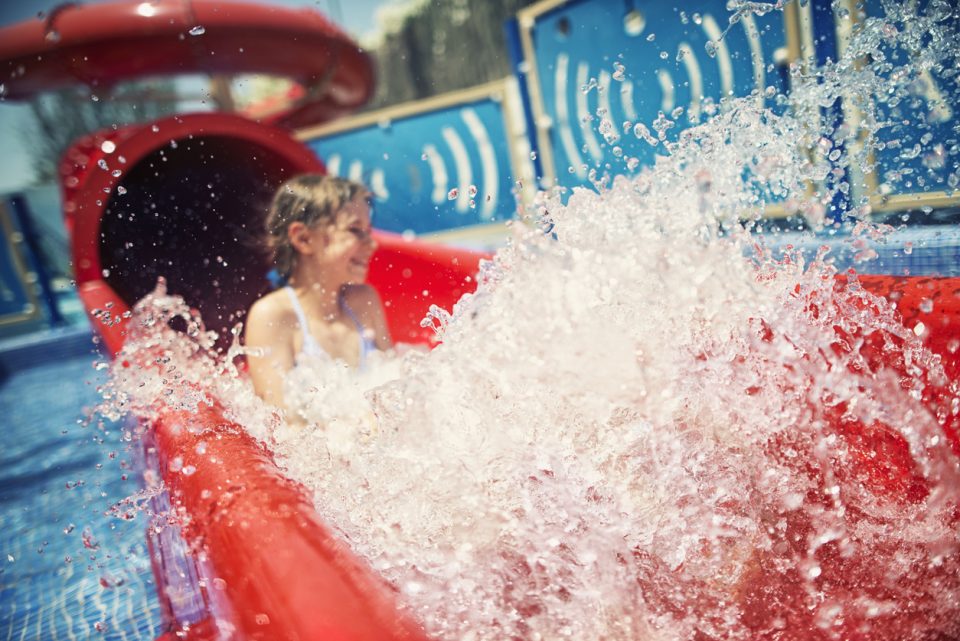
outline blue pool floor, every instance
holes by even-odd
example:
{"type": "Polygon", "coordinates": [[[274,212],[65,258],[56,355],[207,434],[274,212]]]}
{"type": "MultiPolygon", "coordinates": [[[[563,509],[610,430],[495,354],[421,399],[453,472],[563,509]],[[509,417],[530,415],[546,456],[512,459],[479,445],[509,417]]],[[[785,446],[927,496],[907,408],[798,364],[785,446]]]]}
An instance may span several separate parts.
{"type": "Polygon", "coordinates": [[[11,372],[0,383],[0,600],[0,640],[53,639],[153,639],[161,633],[160,614],[145,538],[148,519],[142,514],[130,522],[105,515],[114,504],[139,490],[140,471],[126,468],[136,461],[136,452],[123,439],[121,424],[99,424],[86,418],[98,399],[96,387],[105,377],[93,365],[102,358],[90,348],[89,353],[64,357],[11,372]]]}

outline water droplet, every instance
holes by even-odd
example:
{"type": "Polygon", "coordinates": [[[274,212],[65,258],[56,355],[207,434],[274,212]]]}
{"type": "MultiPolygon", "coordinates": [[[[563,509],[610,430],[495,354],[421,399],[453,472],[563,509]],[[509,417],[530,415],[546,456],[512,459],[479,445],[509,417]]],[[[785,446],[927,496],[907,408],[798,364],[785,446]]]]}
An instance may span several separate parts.
{"type": "Polygon", "coordinates": [[[87,527],[81,534],[82,543],[86,549],[93,550],[98,550],[100,546],[97,540],[93,536],[91,531],[87,527]]]}
{"type": "Polygon", "coordinates": [[[205,29],[202,25],[198,25],[193,27],[188,31],[191,36],[199,36],[205,34],[205,29]]]}
{"type": "Polygon", "coordinates": [[[623,81],[625,78],[625,66],[618,62],[614,62],[614,71],[612,75],[612,78],[617,81],[623,81]]]}
{"type": "Polygon", "coordinates": [[[716,56],[717,52],[717,44],[712,40],[708,40],[705,44],[705,49],[708,56],[712,58],[716,56]]]}
{"type": "Polygon", "coordinates": [[[924,313],[931,313],[934,309],[934,303],[930,298],[925,298],[920,302],[919,309],[924,313]]]}
{"type": "Polygon", "coordinates": [[[457,188],[453,188],[448,191],[447,195],[447,199],[452,201],[457,199],[459,195],[459,191],[457,188]]]}
{"type": "Polygon", "coordinates": [[[45,35],[45,40],[49,42],[55,43],[60,41],[61,37],[58,31],[54,30],[49,30],[45,35]]]}
{"type": "Polygon", "coordinates": [[[122,185],[118,186],[116,190],[119,195],[123,195],[127,193],[127,189],[123,186],[122,185]]]}
{"type": "Polygon", "coordinates": [[[11,554],[8,554],[7,557],[8,562],[12,563],[15,561],[15,557],[11,554]]]}
{"type": "Polygon", "coordinates": [[[102,587],[109,588],[113,588],[123,586],[126,580],[122,577],[112,575],[114,574],[107,573],[100,577],[100,583],[102,587]]]}

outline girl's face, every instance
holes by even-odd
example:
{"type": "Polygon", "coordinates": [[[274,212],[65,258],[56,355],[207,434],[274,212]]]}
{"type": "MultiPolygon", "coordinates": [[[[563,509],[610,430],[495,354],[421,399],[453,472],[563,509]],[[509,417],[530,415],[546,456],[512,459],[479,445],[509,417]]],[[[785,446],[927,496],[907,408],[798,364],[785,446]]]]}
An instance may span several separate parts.
{"type": "Polygon", "coordinates": [[[338,211],[332,223],[322,224],[311,230],[316,246],[323,248],[314,255],[325,277],[344,284],[351,283],[360,283],[365,280],[370,260],[376,247],[371,235],[371,220],[369,203],[365,197],[357,196],[338,211]]]}

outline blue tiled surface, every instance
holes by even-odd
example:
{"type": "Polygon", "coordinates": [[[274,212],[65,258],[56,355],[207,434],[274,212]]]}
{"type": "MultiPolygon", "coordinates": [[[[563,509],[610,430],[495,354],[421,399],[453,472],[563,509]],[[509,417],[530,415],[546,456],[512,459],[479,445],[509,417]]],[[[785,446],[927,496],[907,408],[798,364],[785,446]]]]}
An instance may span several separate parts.
{"type": "Polygon", "coordinates": [[[854,237],[848,229],[834,233],[769,233],[763,235],[769,248],[782,251],[787,245],[792,245],[802,251],[808,261],[814,257],[821,246],[829,245],[831,249],[827,256],[841,272],[851,267],[864,274],[876,274],[942,276],[946,277],[960,276],[960,225],[933,225],[912,227],[890,232],[878,240],[872,240],[867,236],[854,237]],[[867,249],[876,252],[875,257],[867,249]]]}
{"type": "Polygon", "coordinates": [[[133,462],[135,455],[123,441],[120,426],[85,422],[84,415],[97,400],[96,387],[103,374],[92,369],[96,356],[89,341],[79,355],[61,349],[61,357],[11,372],[0,386],[0,414],[3,418],[0,446],[0,639],[152,639],[161,632],[159,610],[145,543],[145,517],[128,522],[103,515],[113,503],[137,491],[138,473],[120,467],[133,462]]]}

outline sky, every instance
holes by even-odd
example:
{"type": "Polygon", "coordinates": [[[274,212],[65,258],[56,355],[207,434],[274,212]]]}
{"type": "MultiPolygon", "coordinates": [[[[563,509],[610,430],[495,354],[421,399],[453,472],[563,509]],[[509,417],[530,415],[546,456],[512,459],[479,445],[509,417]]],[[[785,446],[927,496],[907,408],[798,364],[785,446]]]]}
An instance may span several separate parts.
{"type": "MultiPolygon", "coordinates": [[[[0,194],[16,191],[28,186],[33,182],[33,174],[22,131],[30,126],[31,119],[27,107],[14,103],[0,101],[0,144],[4,150],[0,157],[0,194]]],[[[309,7],[324,13],[357,39],[367,39],[378,30],[380,17],[388,8],[409,3],[410,0],[257,0],[258,3],[296,8],[309,7]]],[[[0,27],[35,18],[41,13],[63,4],[63,0],[17,0],[10,2],[0,0],[0,27]]],[[[99,4],[105,0],[86,0],[83,4],[99,4]]]]}

